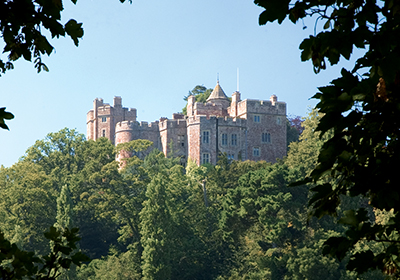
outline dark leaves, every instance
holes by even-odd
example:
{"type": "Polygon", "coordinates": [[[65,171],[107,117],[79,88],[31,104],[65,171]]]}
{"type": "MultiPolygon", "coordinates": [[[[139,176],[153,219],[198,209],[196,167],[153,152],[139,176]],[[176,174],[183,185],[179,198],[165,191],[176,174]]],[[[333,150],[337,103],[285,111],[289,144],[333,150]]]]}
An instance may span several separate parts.
{"type": "MultiPolygon", "coordinates": [[[[8,62],[4,63],[0,60],[0,70],[3,74],[7,70],[12,69],[11,61],[15,61],[22,57],[28,61],[34,61],[35,68],[39,71],[48,69],[43,63],[37,63],[37,59],[41,59],[42,54],[50,55],[53,49],[46,35],[46,31],[50,32],[52,38],[63,36],[67,33],[72,39],[75,45],[78,46],[78,39],[83,36],[82,24],[78,24],[75,20],[71,19],[65,25],[61,23],[61,13],[63,10],[63,5],[61,0],[52,0],[50,1],[38,0],[34,2],[24,1],[22,5],[19,1],[6,1],[0,5],[0,10],[8,12],[0,12],[0,24],[1,36],[4,41],[5,46],[2,52],[8,55],[8,62]]],[[[71,1],[76,4],[76,0],[71,1]]]]}
{"type": "Polygon", "coordinates": [[[265,8],[265,11],[262,12],[259,17],[259,23],[260,25],[264,25],[268,22],[272,22],[276,20],[278,20],[278,24],[282,23],[286,16],[289,10],[288,6],[289,6],[290,1],[286,0],[275,1],[271,0],[255,0],[254,3],[259,6],[265,8]]]}
{"type": "Polygon", "coordinates": [[[260,16],[260,24],[284,19],[287,14],[292,23],[307,16],[314,16],[318,18],[314,35],[304,39],[300,46],[302,61],[311,60],[315,73],[326,68],[327,60],[332,65],[339,63],[341,57],[348,59],[353,55],[353,48],[366,48],[365,52],[361,53],[352,71],[342,70],[340,77],[327,86],[319,88],[320,92],[313,97],[320,100],[316,107],[323,116],[316,130],[322,136],[328,134],[333,135],[325,143],[320,151],[317,165],[309,177],[300,184],[311,181],[317,186],[312,189],[313,195],[309,202],[313,206],[312,214],[317,217],[327,214],[337,214],[338,208],[344,196],[364,198],[366,205],[355,210],[346,212],[339,222],[348,226],[345,237],[332,237],[326,241],[324,251],[341,259],[350,254],[349,269],[361,273],[370,268],[377,268],[388,274],[399,274],[399,248],[400,198],[398,191],[400,180],[395,170],[400,164],[400,147],[399,143],[400,133],[400,39],[400,6],[397,1],[385,1],[378,6],[376,1],[297,1],[289,8],[285,5],[272,0],[255,2],[266,9],[260,16]],[[389,223],[373,224],[372,208],[376,211],[393,211],[393,220],[389,223]],[[371,249],[355,251],[356,244],[367,241],[375,244],[385,244],[385,250],[371,249]],[[272,15],[273,10],[270,6],[273,2],[279,10],[272,15]],[[325,26],[317,25],[319,19],[325,26]]]}
{"type": "Polygon", "coordinates": [[[4,111],[7,108],[3,107],[1,108],[0,109],[0,127],[4,129],[9,129],[7,125],[5,124],[5,120],[10,120],[14,118],[14,115],[12,113],[4,111]]]}
{"type": "Polygon", "coordinates": [[[5,266],[0,266],[0,275],[5,279],[56,279],[59,274],[57,271],[61,267],[65,269],[69,269],[72,263],[79,266],[84,262],[91,261],[87,256],[80,252],[73,252],[76,248],[76,243],[79,239],[77,236],[78,229],[75,228],[70,230],[67,229],[63,232],[58,231],[56,228],[52,227],[45,234],[46,238],[53,242],[53,250],[49,255],[41,257],[36,257],[34,253],[21,250],[16,245],[11,243],[5,239],[3,234],[0,230],[0,262],[7,261],[11,261],[9,265],[5,266]]]}
{"type": "Polygon", "coordinates": [[[65,26],[65,30],[67,34],[71,37],[74,42],[77,47],[78,45],[78,38],[80,38],[83,36],[83,32],[82,23],[77,23],[76,20],[71,19],[68,22],[65,26]]]}

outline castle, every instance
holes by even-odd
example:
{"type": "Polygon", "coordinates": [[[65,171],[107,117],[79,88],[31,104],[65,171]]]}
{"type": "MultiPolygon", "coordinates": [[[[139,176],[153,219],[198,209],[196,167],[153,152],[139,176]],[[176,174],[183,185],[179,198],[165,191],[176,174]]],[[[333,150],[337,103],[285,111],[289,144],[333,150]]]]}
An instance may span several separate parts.
{"type": "Polygon", "coordinates": [[[152,122],[137,122],[136,109],[122,107],[122,97],[115,97],[113,106],[103,102],[103,99],[95,99],[93,107],[87,114],[87,138],[95,140],[101,137],[107,137],[115,145],[137,139],[146,139],[152,141],[155,146],[167,156],[171,155],[180,157],[184,163],[189,158],[199,164],[209,163],[216,164],[219,153],[226,153],[228,159],[241,160],[247,160],[275,162],[277,158],[283,158],[286,154],[286,102],[277,102],[277,95],[272,95],[269,101],[248,99],[242,100],[239,91],[234,92],[230,101],[217,81],[217,84],[205,103],[195,102],[195,95],[188,96],[187,115],[176,113],[172,115],[172,119],[162,118],[158,121],[152,122]]]}

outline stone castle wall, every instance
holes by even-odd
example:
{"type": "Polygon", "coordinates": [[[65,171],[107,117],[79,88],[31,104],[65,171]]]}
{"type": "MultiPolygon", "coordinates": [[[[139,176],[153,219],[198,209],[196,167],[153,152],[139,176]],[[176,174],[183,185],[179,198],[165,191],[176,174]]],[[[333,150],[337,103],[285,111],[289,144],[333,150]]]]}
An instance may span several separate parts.
{"type": "Polygon", "coordinates": [[[115,128],[117,123],[124,121],[136,121],[136,109],[132,108],[126,108],[122,107],[122,101],[121,97],[114,97],[114,106],[103,102],[103,99],[95,99],[93,103],[93,109],[87,113],[87,138],[90,139],[96,140],[101,137],[105,137],[111,140],[114,145],[115,143],[114,139],[115,135],[115,128]]]}

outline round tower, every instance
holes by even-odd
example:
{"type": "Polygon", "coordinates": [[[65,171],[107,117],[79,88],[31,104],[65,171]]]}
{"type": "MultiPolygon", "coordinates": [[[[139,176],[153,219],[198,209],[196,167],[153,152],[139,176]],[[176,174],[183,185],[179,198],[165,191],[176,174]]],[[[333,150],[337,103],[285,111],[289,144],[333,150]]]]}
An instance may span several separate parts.
{"type": "MultiPolygon", "coordinates": [[[[117,123],[115,129],[115,143],[116,147],[119,144],[126,143],[132,140],[133,140],[133,126],[136,122],[127,121],[124,121],[117,123]]],[[[122,159],[129,158],[131,157],[131,153],[128,151],[122,150],[121,149],[116,156],[116,160],[120,162],[121,162],[122,159]]]]}

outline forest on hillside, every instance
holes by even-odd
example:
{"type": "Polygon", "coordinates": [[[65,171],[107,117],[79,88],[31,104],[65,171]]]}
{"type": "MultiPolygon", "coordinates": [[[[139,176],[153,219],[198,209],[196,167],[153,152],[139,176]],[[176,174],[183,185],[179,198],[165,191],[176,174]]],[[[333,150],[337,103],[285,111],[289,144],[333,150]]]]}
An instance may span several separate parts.
{"type": "MultiPolygon", "coordinates": [[[[309,216],[308,202],[310,185],[297,187],[288,187],[289,183],[301,179],[312,171],[315,166],[320,148],[329,135],[321,139],[315,131],[320,116],[313,110],[302,124],[302,132],[296,141],[290,143],[287,157],[274,164],[265,162],[231,161],[222,155],[216,166],[206,165],[198,166],[190,161],[184,168],[176,157],[167,158],[158,150],[147,151],[152,142],[137,139],[122,147],[140,152],[141,158],[135,156],[128,160],[124,168],[119,170],[115,157],[116,149],[107,138],[101,138],[97,141],[86,141],[85,136],[73,130],[64,129],[36,142],[19,161],[9,168],[0,167],[0,228],[7,239],[22,249],[34,252],[38,255],[47,255],[50,249],[49,243],[43,234],[51,225],[62,229],[75,227],[79,228],[79,249],[92,259],[79,267],[61,271],[60,279],[215,279],[219,280],[238,279],[385,279],[380,272],[369,271],[360,276],[346,270],[347,257],[341,261],[322,254],[323,242],[329,237],[342,235],[346,228],[329,216],[318,220],[309,216]]],[[[361,198],[343,199],[338,215],[345,210],[367,202],[361,198]]],[[[370,210],[370,218],[384,224],[390,214],[370,210]]],[[[288,125],[289,135],[296,136],[292,127],[288,125]]],[[[360,252],[371,243],[359,244],[360,252]]],[[[385,249],[375,244],[373,249],[377,252],[385,249]]]]}

